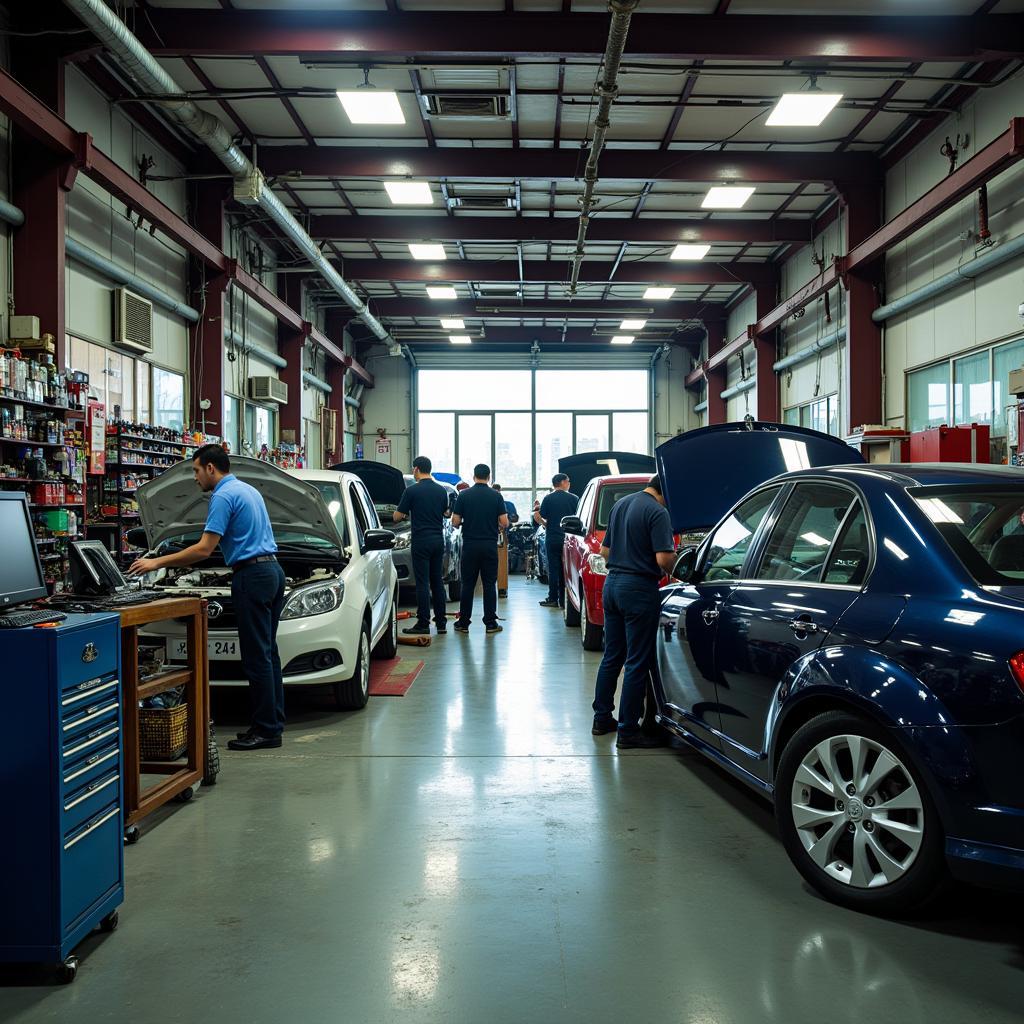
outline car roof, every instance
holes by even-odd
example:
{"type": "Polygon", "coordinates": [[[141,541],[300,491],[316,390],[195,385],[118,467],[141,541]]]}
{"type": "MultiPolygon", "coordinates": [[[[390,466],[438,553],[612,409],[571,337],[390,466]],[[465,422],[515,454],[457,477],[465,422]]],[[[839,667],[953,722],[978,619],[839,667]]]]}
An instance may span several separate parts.
{"type": "Polygon", "coordinates": [[[289,468],[283,471],[290,475],[305,480],[317,482],[343,483],[358,482],[359,478],[355,474],[341,471],[289,468]]]}
{"type": "Polygon", "coordinates": [[[903,487],[926,486],[949,486],[965,484],[991,485],[1024,484],[1024,472],[1018,467],[1003,465],[947,463],[898,463],[884,464],[845,465],[798,471],[786,477],[833,475],[854,478],[862,478],[866,475],[884,479],[903,487]]]}
{"type": "Polygon", "coordinates": [[[629,483],[644,483],[648,482],[653,474],[632,474],[610,475],[591,478],[593,482],[600,487],[608,484],[629,483]]]}

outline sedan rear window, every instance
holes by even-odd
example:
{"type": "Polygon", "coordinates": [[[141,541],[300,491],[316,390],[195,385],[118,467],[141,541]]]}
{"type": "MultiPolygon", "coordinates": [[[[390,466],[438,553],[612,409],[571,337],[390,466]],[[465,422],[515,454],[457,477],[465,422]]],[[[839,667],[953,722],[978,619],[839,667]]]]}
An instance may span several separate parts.
{"type": "Polygon", "coordinates": [[[627,496],[643,489],[646,485],[642,482],[635,483],[609,484],[600,487],[596,518],[594,529],[606,531],[613,507],[618,501],[627,496]]]}
{"type": "Polygon", "coordinates": [[[1015,585],[1024,579],[1024,486],[1003,490],[970,488],[944,489],[924,488],[911,491],[911,495],[970,573],[979,583],[989,585],[1015,585]]]}

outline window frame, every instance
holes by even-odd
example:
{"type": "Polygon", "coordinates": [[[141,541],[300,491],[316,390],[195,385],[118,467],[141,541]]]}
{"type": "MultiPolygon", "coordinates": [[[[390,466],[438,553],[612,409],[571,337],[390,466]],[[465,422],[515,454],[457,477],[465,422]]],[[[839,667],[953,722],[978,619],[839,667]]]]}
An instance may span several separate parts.
{"type": "Polygon", "coordinates": [[[762,535],[766,528],[765,524],[769,522],[773,526],[785,501],[792,489],[787,483],[769,482],[743,496],[715,525],[702,542],[696,562],[696,570],[694,574],[698,586],[703,585],[709,586],[734,585],[749,579],[749,567],[751,555],[760,551],[762,535]],[[740,568],[739,574],[735,579],[706,581],[703,577],[708,567],[708,560],[713,540],[720,527],[748,502],[764,492],[771,490],[778,490],[774,498],[769,503],[752,537],[740,568]]]}

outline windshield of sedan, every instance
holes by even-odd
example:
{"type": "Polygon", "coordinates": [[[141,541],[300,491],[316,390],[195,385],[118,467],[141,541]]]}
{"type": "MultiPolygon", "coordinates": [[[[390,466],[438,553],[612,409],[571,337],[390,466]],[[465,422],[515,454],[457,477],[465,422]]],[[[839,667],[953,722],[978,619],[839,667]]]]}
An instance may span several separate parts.
{"type": "Polygon", "coordinates": [[[594,530],[606,530],[613,507],[619,500],[644,488],[646,483],[638,481],[633,483],[610,484],[602,486],[600,490],[597,511],[594,526],[594,530]]]}
{"type": "Polygon", "coordinates": [[[968,488],[945,489],[925,488],[912,491],[911,495],[970,573],[979,583],[987,585],[1018,585],[1024,578],[1024,488],[1016,487],[1007,490],[968,488]]]}

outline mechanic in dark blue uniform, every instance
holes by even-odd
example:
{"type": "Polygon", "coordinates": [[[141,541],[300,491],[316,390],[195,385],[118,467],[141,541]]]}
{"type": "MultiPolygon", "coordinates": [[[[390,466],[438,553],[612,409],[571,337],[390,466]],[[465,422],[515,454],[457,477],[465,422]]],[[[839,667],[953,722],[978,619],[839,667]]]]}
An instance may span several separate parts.
{"type": "Polygon", "coordinates": [[[542,499],[539,510],[534,514],[535,521],[544,525],[546,530],[545,539],[549,590],[548,597],[539,603],[543,607],[565,607],[565,585],[563,560],[564,532],[561,527],[561,518],[576,514],[579,498],[569,490],[571,480],[565,473],[557,473],[552,478],[552,491],[542,499]]]}
{"type": "Polygon", "coordinates": [[[430,635],[431,597],[433,601],[434,619],[438,635],[446,635],[446,596],[443,578],[443,559],[445,550],[444,519],[450,516],[449,492],[432,478],[432,461],[423,455],[413,461],[413,473],[416,483],[406,488],[392,518],[397,523],[411,516],[411,550],[417,597],[417,622],[402,632],[409,635],[430,635]]]}
{"type": "Polygon", "coordinates": [[[645,489],[621,499],[613,507],[601,552],[609,568],[603,591],[605,652],[597,674],[592,733],[597,736],[617,730],[617,747],[621,749],[662,746],[666,740],[640,732],[647,684],[654,655],[660,612],[659,582],[663,575],[672,569],[675,558],[674,541],[669,514],[665,509],[660,480],[656,474],[645,489]],[[613,716],[615,691],[620,672],[624,669],[618,723],[613,716]]]}
{"type": "Polygon", "coordinates": [[[459,493],[452,519],[453,526],[462,526],[463,540],[461,577],[462,581],[460,615],[453,628],[460,633],[468,632],[471,621],[475,589],[478,576],[483,580],[483,619],[488,635],[501,632],[502,628],[497,621],[498,532],[508,528],[509,521],[502,495],[489,487],[490,467],[485,464],[477,464],[474,469],[474,485],[459,493]]]}
{"type": "Polygon", "coordinates": [[[159,568],[187,566],[207,560],[219,544],[226,564],[232,568],[231,594],[237,621],[242,668],[250,684],[251,728],[227,744],[232,750],[252,750],[281,747],[285,719],[283,678],[276,637],[284,601],[285,575],[275,556],[277,548],[264,500],[257,490],[230,473],[230,458],[220,445],[210,444],[200,447],[193,456],[193,471],[198,486],[211,495],[203,534],[197,543],[170,555],[135,560],[129,571],[142,574],[159,568]]]}

